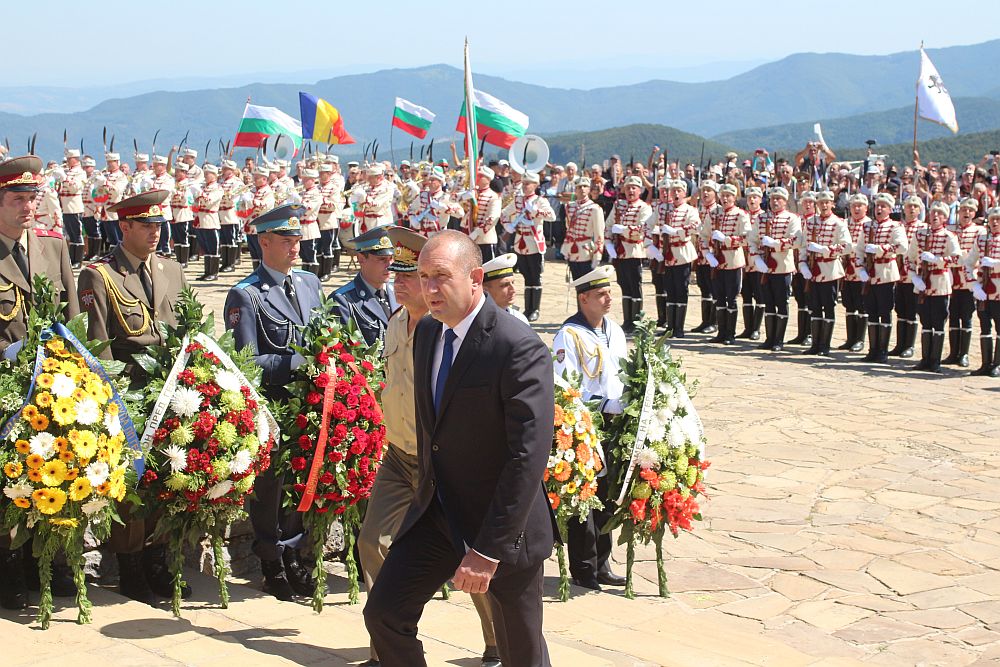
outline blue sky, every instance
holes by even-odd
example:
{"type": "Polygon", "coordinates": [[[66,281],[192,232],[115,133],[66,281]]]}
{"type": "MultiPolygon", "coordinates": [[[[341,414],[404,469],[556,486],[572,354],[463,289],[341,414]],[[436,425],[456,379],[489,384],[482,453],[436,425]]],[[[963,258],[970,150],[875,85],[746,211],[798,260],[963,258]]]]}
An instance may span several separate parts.
{"type": "Polygon", "coordinates": [[[245,0],[241,2],[176,0],[161,3],[52,0],[46,3],[5,3],[0,15],[4,31],[0,40],[9,56],[1,85],[110,85],[155,78],[229,75],[253,72],[326,72],[330,75],[387,67],[406,67],[443,62],[460,66],[463,36],[469,35],[476,70],[548,85],[602,85],[619,75],[621,84],[649,78],[646,72],[697,69],[690,77],[710,81],[715,66],[728,77],[735,70],[802,51],[880,54],[915,49],[923,39],[930,49],[1000,38],[1000,2],[987,0],[950,6],[942,0],[801,2],[676,2],[662,1],[547,3],[493,2],[309,2],[245,0]]]}

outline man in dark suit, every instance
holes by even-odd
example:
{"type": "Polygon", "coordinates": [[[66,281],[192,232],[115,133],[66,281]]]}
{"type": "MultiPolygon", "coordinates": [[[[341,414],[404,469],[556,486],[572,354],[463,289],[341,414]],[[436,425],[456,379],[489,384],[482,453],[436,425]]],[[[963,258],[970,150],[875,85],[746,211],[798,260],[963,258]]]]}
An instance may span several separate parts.
{"type": "Polygon", "coordinates": [[[481,256],[475,244],[460,232],[442,231],[430,239],[419,257],[420,285],[431,315],[418,324],[414,334],[414,371],[419,469],[418,489],[371,592],[364,613],[366,625],[384,667],[426,665],[416,628],[425,604],[449,578],[464,592],[489,594],[498,646],[503,664],[520,667],[548,666],[550,662],[542,631],[542,568],[557,535],[555,522],[541,482],[551,447],[554,415],[552,360],[548,350],[531,328],[503,311],[483,294],[481,256]]]}
{"type": "Polygon", "coordinates": [[[384,338],[389,318],[398,307],[392,286],[389,282],[389,266],[393,260],[394,248],[387,232],[390,226],[380,226],[372,229],[347,242],[357,253],[360,269],[354,279],[332,293],[331,297],[336,301],[340,318],[345,324],[350,320],[354,320],[368,345],[384,338]]]}
{"type": "MultiPolygon", "coordinates": [[[[246,278],[229,290],[225,306],[225,327],[232,331],[237,349],[251,347],[256,362],[263,369],[261,392],[271,400],[289,398],[287,387],[293,372],[305,359],[291,348],[292,344],[302,345],[302,327],[310,320],[312,310],[321,308],[322,286],[318,277],[310,272],[292,268],[298,256],[299,244],[302,235],[300,219],[305,210],[303,206],[290,204],[278,207],[254,219],[251,223],[256,228],[261,250],[261,264],[246,278]]],[[[254,532],[253,551],[261,560],[265,591],[284,601],[291,601],[295,594],[311,596],[313,587],[312,577],[299,560],[297,549],[306,549],[301,513],[282,507],[283,477],[273,466],[256,478],[255,498],[247,501],[247,509],[254,532]]]]}

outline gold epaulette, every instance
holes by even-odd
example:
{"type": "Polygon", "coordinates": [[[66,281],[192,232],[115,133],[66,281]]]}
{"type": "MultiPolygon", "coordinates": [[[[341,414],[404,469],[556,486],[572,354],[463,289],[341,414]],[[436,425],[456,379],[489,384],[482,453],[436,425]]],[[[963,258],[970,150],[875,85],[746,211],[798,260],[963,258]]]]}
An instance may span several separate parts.
{"type": "Polygon", "coordinates": [[[111,307],[115,314],[122,329],[131,337],[137,337],[149,330],[151,319],[148,309],[139,299],[129,299],[119,290],[117,285],[111,279],[105,268],[107,263],[93,266],[102,277],[111,307]],[[122,305],[129,308],[139,306],[143,315],[142,325],[137,329],[130,328],[126,323],[124,316],[121,310],[122,305]]]}

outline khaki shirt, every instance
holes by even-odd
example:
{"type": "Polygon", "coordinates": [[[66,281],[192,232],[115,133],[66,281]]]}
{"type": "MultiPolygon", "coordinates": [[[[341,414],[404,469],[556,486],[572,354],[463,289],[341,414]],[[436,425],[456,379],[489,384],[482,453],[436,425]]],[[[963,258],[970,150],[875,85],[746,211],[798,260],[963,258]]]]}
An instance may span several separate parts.
{"type": "Polygon", "coordinates": [[[390,319],[385,334],[384,344],[385,372],[386,376],[385,385],[381,395],[387,440],[407,454],[415,456],[417,452],[414,387],[413,350],[413,333],[408,331],[409,313],[405,308],[399,308],[390,319]]]}

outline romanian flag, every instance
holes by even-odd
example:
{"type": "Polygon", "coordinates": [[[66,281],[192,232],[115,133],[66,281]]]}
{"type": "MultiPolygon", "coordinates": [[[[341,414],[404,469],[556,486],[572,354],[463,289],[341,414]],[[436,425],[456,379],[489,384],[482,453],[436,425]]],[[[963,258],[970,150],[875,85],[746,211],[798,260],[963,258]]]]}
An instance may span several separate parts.
{"type": "Polygon", "coordinates": [[[353,144],[356,140],[344,129],[343,120],[338,109],[326,101],[304,92],[299,92],[303,137],[319,143],[336,144],[353,144]]]}

